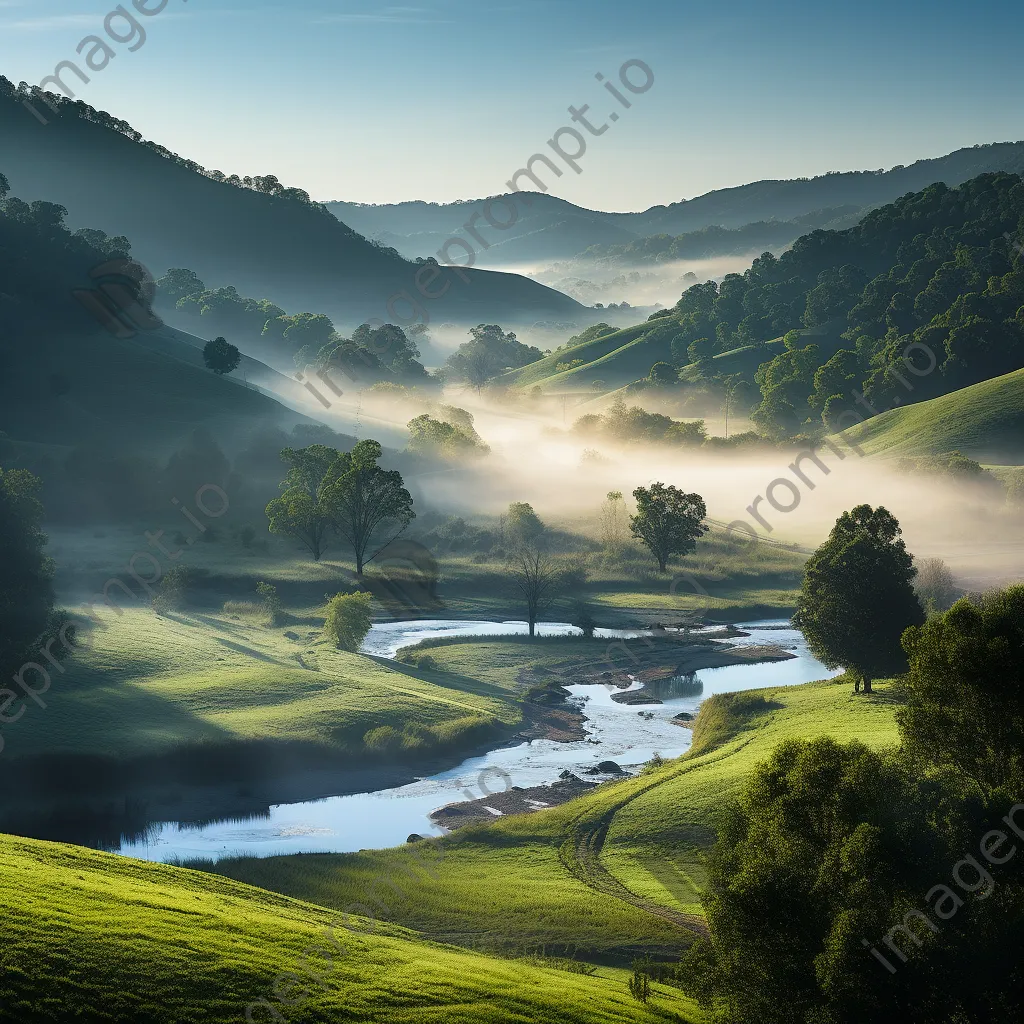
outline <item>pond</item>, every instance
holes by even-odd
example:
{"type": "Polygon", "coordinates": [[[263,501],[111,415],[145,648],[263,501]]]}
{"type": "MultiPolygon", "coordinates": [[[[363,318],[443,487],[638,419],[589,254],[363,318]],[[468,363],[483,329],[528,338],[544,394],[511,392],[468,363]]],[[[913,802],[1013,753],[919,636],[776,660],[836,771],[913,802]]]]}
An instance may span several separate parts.
{"type": "MultiPolygon", "coordinates": [[[[475,799],[516,786],[525,788],[554,782],[564,770],[580,773],[608,759],[633,772],[657,754],[668,759],[679,756],[690,747],[691,731],[671,721],[680,712],[695,713],[703,699],[713,694],[760,688],[795,685],[836,675],[811,656],[802,634],[783,619],[739,626],[751,635],[728,641],[736,645],[778,645],[794,655],[790,660],[709,669],[659,685],[657,694],[664,704],[639,707],[621,704],[610,699],[619,689],[609,684],[571,686],[572,699],[586,715],[586,739],[567,743],[539,739],[499,748],[466,760],[456,767],[401,787],[271,807],[268,814],[192,827],[185,823],[168,822],[153,824],[141,840],[122,843],[115,852],[156,861],[200,857],[213,859],[240,854],[262,856],[308,852],[347,852],[400,845],[413,833],[429,837],[445,833],[428,816],[437,808],[461,800],[475,799]]],[[[376,624],[364,644],[364,652],[392,658],[400,648],[429,637],[526,633],[526,623],[489,623],[438,620],[376,624]]],[[[541,635],[567,635],[578,631],[566,623],[542,623],[541,635]]],[[[597,634],[618,637],[641,635],[638,631],[599,630],[597,634]]]]}

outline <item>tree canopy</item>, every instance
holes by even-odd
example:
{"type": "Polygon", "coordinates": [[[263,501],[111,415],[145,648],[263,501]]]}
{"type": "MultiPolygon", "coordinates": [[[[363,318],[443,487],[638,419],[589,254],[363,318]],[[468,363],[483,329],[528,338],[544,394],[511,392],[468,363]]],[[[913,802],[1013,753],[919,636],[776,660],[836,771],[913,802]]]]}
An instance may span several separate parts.
{"type": "Polygon", "coordinates": [[[217,337],[205,345],[203,354],[206,367],[219,375],[231,373],[237,368],[241,360],[241,356],[238,348],[230,343],[223,337],[217,337]]]}
{"type": "Polygon", "coordinates": [[[670,557],[688,554],[695,549],[697,540],[709,531],[704,522],[708,512],[700,494],[684,492],[675,486],[657,482],[648,488],[638,487],[633,493],[637,506],[637,513],[630,518],[631,533],[648,548],[658,561],[660,571],[665,573],[670,557]]]}
{"type": "Polygon", "coordinates": [[[901,671],[907,666],[900,640],[906,628],[922,624],[924,615],[913,586],[916,570],[904,541],[898,521],[884,507],[873,508],[865,503],[844,514],[838,519],[827,540],[807,562],[798,609],[792,621],[803,631],[812,652],[829,668],[844,668],[855,675],[857,690],[862,680],[865,692],[871,692],[872,678],[901,671]]]}

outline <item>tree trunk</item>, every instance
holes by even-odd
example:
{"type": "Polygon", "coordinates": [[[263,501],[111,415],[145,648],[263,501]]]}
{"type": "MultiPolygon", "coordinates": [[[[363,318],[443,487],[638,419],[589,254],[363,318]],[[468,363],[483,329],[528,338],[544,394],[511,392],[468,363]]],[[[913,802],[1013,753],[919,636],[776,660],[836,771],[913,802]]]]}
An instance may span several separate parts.
{"type": "Polygon", "coordinates": [[[854,690],[855,694],[860,693],[861,680],[859,676],[856,676],[854,682],[854,690]]]}
{"type": "Polygon", "coordinates": [[[659,557],[659,568],[661,573],[665,573],[667,570],[667,558],[659,557]]]}
{"type": "Polygon", "coordinates": [[[873,693],[872,686],[872,680],[870,676],[864,676],[864,685],[863,689],[865,694],[869,694],[873,693]]]}
{"type": "Polygon", "coordinates": [[[357,576],[361,578],[363,575],[363,562],[362,555],[356,551],[355,555],[356,563],[356,572],[357,576]]]}
{"type": "Polygon", "coordinates": [[[535,636],[535,620],[532,616],[529,620],[529,635],[531,638],[535,636]]]}

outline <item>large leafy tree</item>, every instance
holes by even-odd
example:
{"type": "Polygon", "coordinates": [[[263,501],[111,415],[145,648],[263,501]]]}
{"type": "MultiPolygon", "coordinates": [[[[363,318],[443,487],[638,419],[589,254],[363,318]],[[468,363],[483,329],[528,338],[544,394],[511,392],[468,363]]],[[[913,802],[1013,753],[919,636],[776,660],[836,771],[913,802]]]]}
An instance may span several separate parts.
{"type": "Polygon", "coordinates": [[[331,516],[323,495],[325,479],[332,465],[339,456],[338,450],[321,444],[315,444],[302,449],[285,448],[281,453],[282,460],[289,464],[290,469],[281,486],[284,493],[266,506],[270,531],[296,538],[307,547],[316,561],[320,561],[331,525],[331,516]]]}
{"type": "Polygon", "coordinates": [[[948,854],[930,826],[930,808],[912,772],[896,756],[880,754],[857,742],[842,746],[829,737],[808,741],[786,740],[753,775],[736,804],[726,810],[708,864],[707,881],[702,899],[710,933],[689,949],[681,966],[681,981],[704,1005],[707,1021],[725,1024],[836,1024],[974,1019],[933,1015],[945,1001],[934,984],[942,977],[934,962],[916,953],[934,934],[920,919],[909,918],[909,934],[896,933],[901,946],[914,954],[907,967],[878,939],[920,902],[929,885],[948,874],[948,854]],[[866,936],[902,968],[891,974],[864,946],[866,936]]]}
{"type": "Polygon", "coordinates": [[[404,531],[415,516],[412,499],[399,472],[385,470],[377,464],[383,452],[378,441],[367,439],[357,443],[350,453],[341,453],[332,464],[324,481],[321,501],[332,526],[349,543],[355,558],[357,575],[362,575],[365,564],[373,559],[404,531]]]}
{"type": "Polygon", "coordinates": [[[697,540],[709,531],[704,521],[708,513],[703,498],[697,493],[686,493],[673,485],[657,482],[648,487],[638,487],[633,493],[637,506],[637,513],[629,519],[632,534],[648,548],[658,561],[660,571],[665,573],[670,557],[684,555],[694,551],[697,540]]]}
{"type": "Polygon", "coordinates": [[[856,676],[855,689],[871,693],[873,677],[902,671],[907,665],[900,639],[905,629],[924,622],[924,614],[912,585],[917,570],[902,538],[899,523],[884,507],[873,508],[865,503],[841,515],[827,540],[808,561],[794,622],[804,632],[813,653],[829,668],[845,668],[856,676]]]}
{"type": "Polygon", "coordinates": [[[447,365],[454,375],[464,380],[478,391],[491,379],[508,369],[514,369],[543,358],[543,354],[539,349],[520,343],[513,332],[504,332],[500,326],[480,324],[469,331],[471,339],[448,358],[447,365]]]}
{"type": "Polygon", "coordinates": [[[908,630],[903,641],[910,661],[906,682],[906,704],[897,715],[906,748],[933,766],[953,769],[957,775],[972,780],[985,796],[1001,788],[1018,796],[1024,789],[1024,586],[1017,585],[974,604],[962,598],[947,613],[931,618],[925,625],[908,630]]]}

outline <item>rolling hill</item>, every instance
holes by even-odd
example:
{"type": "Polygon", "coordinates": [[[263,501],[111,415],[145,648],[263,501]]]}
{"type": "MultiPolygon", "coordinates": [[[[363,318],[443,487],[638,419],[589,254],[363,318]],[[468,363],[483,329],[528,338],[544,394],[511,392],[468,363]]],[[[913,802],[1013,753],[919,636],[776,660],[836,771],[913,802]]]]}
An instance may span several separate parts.
{"type": "MultiPolygon", "coordinates": [[[[0,170],[9,178],[14,194],[26,201],[43,200],[64,205],[72,228],[96,228],[132,241],[134,255],[157,276],[174,266],[194,270],[212,287],[233,285],[243,294],[270,299],[290,312],[312,311],[329,314],[340,327],[353,327],[372,318],[388,319],[388,300],[404,291],[416,296],[415,276],[419,268],[391,250],[373,244],[315,204],[214,180],[193,163],[145,142],[126,125],[83,105],[65,102],[45,126],[24,109],[10,82],[0,78],[0,170]]],[[[474,324],[497,319],[510,323],[529,323],[545,317],[571,318],[585,315],[585,308],[559,292],[517,275],[469,270],[464,281],[452,271],[447,293],[426,303],[431,318],[474,324]]],[[[433,281],[427,290],[441,293],[445,281],[433,281]]],[[[390,316],[409,316],[408,301],[390,316]]]]}
{"type": "Polygon", "coordinates": [[[658,986],[657,1003],[646,1009],[630,997],[623,979],[611,972],[592,977],[474,953],[427,941],[409,931],[328,910],[211,875],[45,842],[0,836],[0,861],[7,881],[0,902],[6,923],[0,974],[0,1021],[38,1024],[69,1019],[112,1024],[286,1020],[301,1024],[325,1019],[396,1024],[437,1021],[453,1024],[497,1024],[509,1021],[585,1024],[692,1020],[688,1002],[675,991],[658,986]]]}
{"type": "Polygon", "coordinates": [[[1024,448],[1024,370],[1018,370],[915,405],[889,410],[845,431],[845,438],[863,448],[866,453],[893,457],[943,454],[956,450],[980,462],[1019,464],[1021,452],[1024,448]]]}

